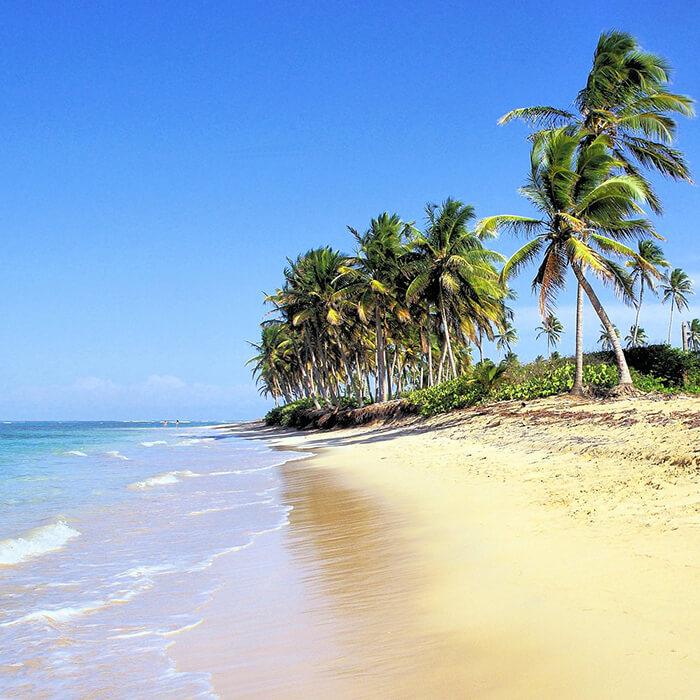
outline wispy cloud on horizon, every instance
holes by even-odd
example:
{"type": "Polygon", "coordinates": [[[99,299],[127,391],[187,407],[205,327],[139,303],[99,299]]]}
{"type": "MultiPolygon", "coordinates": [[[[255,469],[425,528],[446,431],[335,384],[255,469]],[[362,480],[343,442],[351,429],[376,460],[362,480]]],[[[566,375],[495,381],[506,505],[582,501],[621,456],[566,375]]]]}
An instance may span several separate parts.
{"type": "Polygon", "coordinates": [[[126,384],[95,376],[81,377],[67,385],[22,386],[3,392],[0,398],[0,417],[17,420],[92,419],[180,418],[212,420],[256,417],[265,411],[265,404],[252,384],[240,384],[227,387],[196,382],[189,383],[176,376],[152,374],[142,381],[126,384]]]}

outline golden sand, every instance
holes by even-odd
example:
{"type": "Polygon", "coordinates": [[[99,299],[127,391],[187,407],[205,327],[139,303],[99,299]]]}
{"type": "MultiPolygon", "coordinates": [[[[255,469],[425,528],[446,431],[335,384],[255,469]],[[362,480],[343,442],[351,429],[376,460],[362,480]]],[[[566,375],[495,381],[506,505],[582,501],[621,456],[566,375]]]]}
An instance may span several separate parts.
{"type": "MultiPolygon", "coordinates": [[[[277,547],[266,561],[263,548],[250,552],[250,566],[268,565],[277,574],[267,592],[271,607],[270,620],[242,620],[223,590],[207,609],[205,622],[185,640],[192,666],[202,668],[217,658],[213,682],[223,697],[554,698],[700,698],[700,400],[580,402],[558,399],[471,409],[427,420],[325,433],[280,433],[258,428],[252,433],[273,438],[276,445],[318,453],[314,458],[284,467],[285,501],[293,505],[289,527],[277,532],[277,547]]],[[[175,651],[179,664],[189,655],[175,651]]]]}

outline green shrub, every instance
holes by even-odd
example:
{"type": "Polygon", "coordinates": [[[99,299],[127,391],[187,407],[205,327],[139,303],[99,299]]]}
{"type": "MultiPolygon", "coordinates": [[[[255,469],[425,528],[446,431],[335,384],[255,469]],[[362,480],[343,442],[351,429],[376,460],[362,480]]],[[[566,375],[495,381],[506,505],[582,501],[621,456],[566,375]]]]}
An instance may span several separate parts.
{"type": "Polygon", "coordinates": [[[479,393],[471,380],[470,375],[465,375],[428,388],[404,393],[403,398],[411,405],[416,407],[423,416],[430,416],[468,406],[477,402],[479,393]]]}
{"type": "Polygon", "coordinates": [[[643,347],[632,348],[625,351],[626,358],[630,367],[643,374],[661,378],[679,387],[683,386],[685,382],[697,377],[700,372],[700,359],[697,352],[685,352],[681,349],[659,344],[643,347]]]}
{"type": "Polygon", "coordinates": [[[309,398],[303,398],[280,407],[276,407],[270,410],[265,416],[264,421],[266,425],[280,425],[286,427],[295,425],[298,413],[314,407],[313,399],[309,398]]]}

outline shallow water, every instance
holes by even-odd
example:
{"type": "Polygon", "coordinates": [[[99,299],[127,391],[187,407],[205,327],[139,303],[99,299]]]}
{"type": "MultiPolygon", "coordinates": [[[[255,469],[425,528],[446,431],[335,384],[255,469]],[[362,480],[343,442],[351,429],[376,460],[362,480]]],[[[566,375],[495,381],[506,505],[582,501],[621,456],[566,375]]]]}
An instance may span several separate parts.
{"type": "Polygon", "coordinates": [[[145,697],[156,698],[213,696],[209,669],[177,670],[167,650],[180,633],[201,623],[201,608],[225,582],[209,572],[215,559],[254,547],[260,534],[274,531],[288,524],[289,507],[282,502],[278,466],[289,455],[269,450],[265,445],[223,436],[202,426],[163,427],[157,424],[20,423],[0,425],[0,590],[0,675],[3,697],[145,697]]]}

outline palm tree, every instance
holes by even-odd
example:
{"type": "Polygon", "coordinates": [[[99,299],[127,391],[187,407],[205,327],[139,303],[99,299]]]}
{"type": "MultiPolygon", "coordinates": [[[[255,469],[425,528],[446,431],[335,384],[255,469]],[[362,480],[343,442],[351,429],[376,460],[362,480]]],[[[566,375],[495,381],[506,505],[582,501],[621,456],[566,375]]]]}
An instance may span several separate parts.
{"type": "Polygon", "coordinates": [[[549,314],[544,319],[542,325],[536,328],[537,333],[536,338],[539,339],[542,335],[546,335],[548,353],[551,359],[551,350],[560,342],[563,329],[561,322],[553,315],[549,314]]]}
{"type": "MultiPolygon", "coordinates": [[[[581,134],[566,128],[539,133],[533,140],[530,177],[521,192],[540,212],[541,218],[514,216],[494,216],[481,221],[480,229],[492,232],[500,228],[507,228],[534,238],[514,254],[506,263],[501,273],[504,281],[542,254],[542,260],[533,283],[533,289],[539,289],[540,312],[544,318],[551,314],[551,305],[558,291],[564,287],[567,269],[571,268],[603,324],[612,337],[613,325],[594,290],[583,274],[584,265],[603,281],[613,285],[621,295],[631,298],[631,282],[622,267],[605,256],[611,254],[639,260],[642,267],[648,264],[621,241],[653,234],[653,227],[646,218],[629,218],[641,212],[637,203],[646,201],[645,189],[636,176],[615,174],[622,164],[610,154],[610,140],[601,135],[580,149],[581,134]]],[[[618,392],[631,390],[632,381],[621,345],[616,335],[612,339],[619,371],[618,392]]]]}
{"type": "Polygon", "coordinates": [[[277,406],[279,398],[283,397],[287,404],[291,401],[291,386],[290,378],[293,362],[293,355],[290,341],[284,324],[277,322],[263,325],[260,343],[247,342],[258,352],[255,356],[246,362],[246,365],[254,363],[253,374],[257,383],[261,385],[261,394],[266,395],[271,395],[277,406]]]}
{"type": "Polygon", "coordinates": [[[700,319],[696,318],[689,322],[687,328],[687,339],[689,348],[694,351],[700,350],[700,319]]]}
{"type": "Polygon", "coordinates": [[[625,336],[626,350],[635,347],[639,347],[647,345],[648,337],[644,329],[635,324],[630,327],[629,335],[625,336]]]}
{"type": "MultiPolygon", "coordinates": [[[[636,314],[634,328],[638,327],[645,286],[649,288],[652,293],[656,294],[656,279],[662,279],[664,275],[657,269],[670,267],[670,263],[664,258],[662,249],[652,241],[645,240],[638,243],[638,252],[639,258],[644,260],[649,266],[642,266],[635,260],[628,261],[626,265],[632,269],[631,278],[634,284],[639,280],[639,294],[636,306],[636,314]]],[[[633,334],[632,345],[637,345],[637,335],[636,330],[633,334]]]]}
{"type": "Polygon", "coordinates": [[[390,314],[405,323],[410,317],[398,287],[403,271],[402,259],[406,251],[404,241],[410,230],[410,224],[403,223],[397,214],[390,215],[386,212],[372,220],[368,230],[360,235],[355,229],[348,227],[359,246],[357,254],[350,265],[342,266],[339,273],[346,277],[349,288],[357,300],[357,310],[361,321],[366,324],[373,315],[375,334],[376,377],[377,401],[388,401],[390,390],[387,379],[387,337],[390,314]]]}
{"type": "MultiPolygon", "coordinates": [[[[654,54],[642,51],[634,37],[624,32],[610,31],[600,35],[586,84],[575,99],[578,114],[552,107],[537,106],[513,110],[502,117],[498,123],[504,124],[515,119],[524,119],[538,128],[549,128],[565,124],[581,130],[583,146],[602,134],[609,136],[614,156],[619,160],[624,173],[639,177],[648,202],[655,213],[661,213],[662,205],[647,179],[642,177],[639,167],[654,170],[672,179],[692,181],[683,153],[671,147],[678,126],[672,115],[679,114],[689,117],[694,114],[692,98],[669,92],[671,69],[666,60],[654,54]]],[[[576,376],[572,393],[582,393],[583,351],[583,289],[577,289],[576,339],[576,376]]]]}
{"type": "Polygon", "coordinates": [[[693,101],[690,97],[669,92],[671,69],[666,59],[642,50],[634,37],[624,32],[610,31],[601,33],[593,58],[593,64],[585,85],[576,98],[577,114],[556,108],[539,106],[512,110],[501,118],[499,123],[504,124],[516,118],[523,119],[541,127],[568,125],[581,129],[582,136],[587,142],[604,133],[611,139],[611,147],[623,170],[628,174],[637,176],[643,184],[647,200],[654,211],[660,214],[662,207],[649,182],[640,175],[639,166],[654,170],[673,179],[692,181],[683,153],[671,147],[678,126],[672,115],[679,114],[691,118],[694,114],[693,101]]]}
{"type": "Polygon", "coordinates": [[[442,376],[444,361],[449,358],[453,376],[458,376],[451,329],[456,327],[457,333],[475,341],[481,331],[493,339],[493,327],[501,320],[503,291],[492,263],[504,261],[502,256],[485,248],[480,237],[468,230],[468,225],[474,218],[474,208],[449,198],[440,205],[430,204],[426,205],[427,225],[426,231],[421,233],[414,230],[410,245],[412,254],[408,272],[412,280],[406,291],[406,299],[409,304],[421,298],[437,310],[443,337],[443,347],[438,372],[438,381],[442,376]]]}
{"type": "Polygon", "coordinates": [[[687,295],[694,294],[693,287],[693,282],[684,271],[679,268],[674,268],[662,286],[663,295],[662,300],[663,304],[670,299],[670,315],[667,344],[671,344],[672,323],[674,306],[679,312],[688,308],[688,302],[687,295]]]}
{"type": "Polygon", "coordinates": [[[514,328],[509,320],[505,319],[499,332],[495,334],[496,346],[499,352],[499,361],[502,350],[504,350],[508,353],[512,353],[512,347],[518,340],[517,330],[514,328]]]}
{"type": "Polygon", "coordinates": [[[601,325],[599,339],[598,337],[598,342],[603,350],[612,351],[614,350],[614,344],[616,338],[619,342],[620,333],[617,326],[613,325],[614,339],[609,331],[604,325],[601,325]]]}

